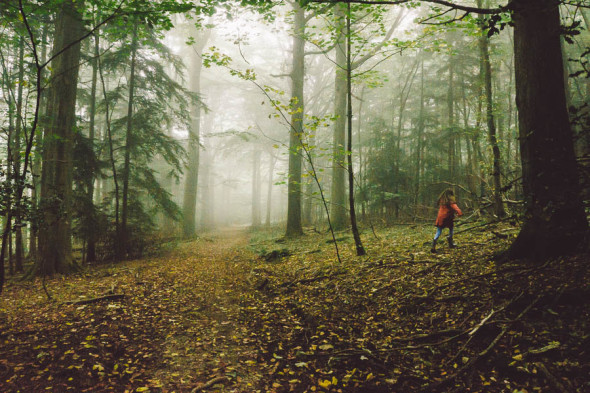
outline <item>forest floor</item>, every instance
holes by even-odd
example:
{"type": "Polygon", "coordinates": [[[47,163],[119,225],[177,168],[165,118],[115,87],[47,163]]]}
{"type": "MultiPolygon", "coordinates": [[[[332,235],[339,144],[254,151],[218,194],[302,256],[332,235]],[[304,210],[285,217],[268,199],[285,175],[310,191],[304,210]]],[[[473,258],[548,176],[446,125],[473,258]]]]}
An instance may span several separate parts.
{"type": "Polygon", "coordinates": [[[362,234],[368,256],[355,257],[351,235],[338,232],[341,263],[337,259],[329,234],[311,231],[297,240],[283,240],[280,232],[251,232],[236,227],[172,245],[158,256],[108,266],[90,267],[80,274],[46,280],[45,284],[53,300],[45,295],[42,281],[10,281],[0,297],[0,392],[385,392],[590,392],[590,255],[577,255],[544,263],[509,262],[498,266],[491,260],[495,252],[506,248],[518,229],[505,223],[478,227],[472,224],[457,228],[456,250],[440,241],[438,254],[430,254],[428,242],[434,232],[432,226],[404,225],[362,234]]]}

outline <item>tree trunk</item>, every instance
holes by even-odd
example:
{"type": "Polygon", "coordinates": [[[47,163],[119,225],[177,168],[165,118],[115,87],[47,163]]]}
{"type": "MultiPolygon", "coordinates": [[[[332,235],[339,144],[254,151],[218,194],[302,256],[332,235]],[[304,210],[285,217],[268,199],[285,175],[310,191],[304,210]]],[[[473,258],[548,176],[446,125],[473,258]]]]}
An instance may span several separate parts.
{"type": "MultiPolygon", "coordinates": [[[[195,235],[196,225],[196,212],[200,157],[200,133],[201,111],[201,104],[197,103],[193,106],[191,120],[191,126],[189,130],[188,152],[183,201],[183,234],[186,238],[195,235]]],[[[200,94],[200,90],[202,63],[200,55],[209,37],[209,32],[198,36],[197,42],[193,48],[194,52],[191,56],[192,66],[190,78],[190,88],[193,93],[200,94]]]]}
{"type": "MultiPolygon", "coordinates": [[[[40,179],[42,159],[39,157],[41,152],[41,147],[43,144],[42,132],[36,132],[35,139],[35,154],[31,155],[31,176],[32,180],[31,201],[32,206],[35,210],[38,206],[40,191],[40,179]]],[[[29,258],[35,260],[37,256],[37,246],[39,221],[35,219],[30,222],[29,251],[29,258]]],[[[47,42],[48,26],[44,24],[42,32],[40,61],[44,63],[47,59],[47,53],[48,47],[47,42]]],[[[38,106],[39,116],[44,116],[47,105],[47,94],[43,94],[42,92],[37,92],[42,94],[39,100],[40,105],[38,106]]],[[[41,69],[39,75],[42,79],[45,75],[44,69],[41,69]]]]}
{"type": "MultiPolygon", "coordinates": [[[[21,169],[21,149],[22,125],[24,121],[23,116],[23,93],[24,71],[24,41],[21,37],[19,41],[18,70],[18,83],[16,107],[16,120],[14,138],[14,146],[12,150],[15,180],[19,180],[21,169]]],[[[15,268],[18,273],[23,271],[24,250],[22,230],[22,218],[23,210],[21,205],[16,207],[15,220],[15,268]]]]}
{"type": "Polygon", "coordinates": [[[202,230],[209,230],[213,228],[215,224],[214,209],[215,208],[213,195],[214,191],[214,186],[211,181],[211,171],[214,155],[205,148],[200,152],[199,164],[200,168],[199,175],[200,179],[199,183],[200,201],[200,225],[202,230]]]}
{"type": "MultiPolygon", "coordinates": [[[[100,55],[99,50],[99,32],[97,31],[94,36],[94,57],[91,62],[92,66],[92,74],[89,113],[89,140],[93,149],[95,144],[95,128],[97,88],[98,76],[98,56],[100,55]]],[[[92,206],[93,208],[91,213],[90,222],[93,226],[97,224],[96,213],[94,207],[94,183],[97,175],[93,173],[87,180],[87,206],[92,206]]],[[[97,231],[91,229],[88,234],[86,253],[86,262],[89,263],[96,261],[96,253],[97,231]]]]}
{"type": "Polygon", "coordinates": [[[127,119],[124,150],[124,164],[122,172],[122,200],[121,223],[121,230],[119,242],[119,247],[117,255],[119,260],[125,259],[129,249],[130,233],[129,235],[128,221],[129,209],[128,205],[130,172],[132,143],[133,125],[134,100],[135,90],[135,72],[138,40],[136,24],[133,29],[131,47],[131,55],[130,72],[128,82],[128,96],[127,119]]]}
{"type": "MultiPolygon", "coordinates": [[[[492,73],[489,52],[489,38],[485,29],[483,29],[484,23],[484,18],[480,15],[480,21],[482,28],[481,36],[479,42],[483,73],[484,86],[486,101],[486,113],[489,141],[492,148],[493,158],[493,171],[492,175],[493,179],[493,198],[494,212],[497,217],[502,218],[506,215],[502,199],[501,188],[501,173],[500,162],[501,164],[500,151],[496,135],[496,128],[494,116],[492,82],[492,73]]],[[[478,0],[478,6],[481,8],[482,0],[478,0]]]]}
{"type": "Polygon", "coordinates": [[[448,140],[448,157],[449,179],[450,182],[455,182],[456,167],[455,146],[455,132],[454,109],[454,60],[452,54],[449,60],[449,83],[447,95],[447,105],[448,127],[449,131],[448,140]]]}
{"type": "Polygon", "coordinates": [[[346,52],[347,62],[346,72],[347,92],[347,129],[348,133],[347,150],[347,162],[349,190],[349,209],[350,213],[351,227],[355,244],[357,256],[362,256],[366,254],[365,250],[362,243],[357,225],[356,217],[354,193],[354,176],[352,160],[352,119],[353,115],[352,108],[352,86],[351,63],[351,30],[350,26],[351,22],[351,10],[350,3],[347,3],[348,10],[347,15],[347,48],[346,52]]]}
{"type": "Polygon", "coordinates": [[[587,234],[588,226],[581,198],[577,164],[575,159],[572,134],[567,111],[560,40],[560,19],[558,2],[553,0],[515,0],[513,17],[514,23],[516,94],[516,101],[519,113],[519,134],[526,213],[522,229],[508,252],[508,257],[517,258],[532,257],[539,261],[545,258],[575,251],[587,234]]]}
{"type": "Polygon", "coordinates": [[[399,209],[400,211],[399,200],[400,186],[400,172],[401,166],[402,148],[401,144],[405,109],[410,94],[414,79],[419,67],[419,63],[417,59],[411,70],[407,75],[400,93],[399,100],[399,113],[397,125],[396,149],[395,152],[396,157],[394,167],[394,176],[395,184],[394,193],[396,196],[394,201],[395,209],[395,216],[396,220],[399,219],[399,209]]]}
{"type": "Polygon", "coordinates": [[[424,93],[424,60],[421,60],[420,65],[421,72],[420,83],[420,107],[418,115],[416,138],[417,138],[416,145],[415,165],[414,188],[414,197],[415,215],[417,215],[418,211],[419,198],[421,190],[421,163],[423,159],[422,155],[425,124],[424,120],[425,114],[425,107],[424,102],[425,98],[424,93]]]}
{"type": "Polygon", "coordinates": [[[76,99],[80,54],[80,39],[83,29],[82,19],[72,0],[65,0],[57,16],[54,45],[54,53],[56,54],[63,49],[68,48],[52,60],[53,73],[51,83],[47,114],[51,117],[45,130],[41,187],[41,204],[43,208],[43,224],[39,236],[39,257],[37,261],[37,270],[44,275],[70,270],[72,264],[71,235],[71,210],[73,161],[72,157],[76,99]]]}
{"type": "Polygon", "coordinates": [[[289,152],[288,187],[287,220],[286,237],[300,236],[303,233],[301,219],[301,199],[302,161],[303,150],[301,145],[303,136],[303,122],[304,100],[303,92],[304,88],[304,78],[305,72],[304,57],[305,12],[296,1],[294,4],[294,21],[292,67],[291,75],[292,87],[291,98],[292,112],[290,129],[289,152]]]}
{"type": "Polygon", "coordinates": [[[274,169],[276,161],[276,157],[271,153],[269,155],[269,160],[268,187],[267,191],[266,210],[266,220],[265,225],[270,228],[271,222],[271,215],[272,199],[273,181],[274,169]]]}
{"type": "Polygon", "coordinates": [[[337,4],[334,11],[336,20],[336,31],[338,35],[335,48],[336,54],[336,60],[334,110],[335,117],[333,133],[333,146],[331,191],[331,196],[330,201],[331,205],[330,214],[332,225],[335,230],[347,228],[346,200],[346,152],[345,148],[346,122],[346,94],[347,88],[346,71],[345,26],[345,4],[337,4]]]}
{"type": "Polygon", "coordinates": [[[260,227],[261,223],[261,207],[260,178],[260,166],[261,152],[256,146],[253,152],[252,169],[252,227],[256,228],[260,227]]]}

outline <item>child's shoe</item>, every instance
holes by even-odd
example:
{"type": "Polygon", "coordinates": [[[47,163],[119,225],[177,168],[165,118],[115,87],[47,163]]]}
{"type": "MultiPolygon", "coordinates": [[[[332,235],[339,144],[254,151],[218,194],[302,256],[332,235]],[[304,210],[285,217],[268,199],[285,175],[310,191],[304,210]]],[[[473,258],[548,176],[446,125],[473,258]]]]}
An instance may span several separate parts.
{"type": "Polygon", "coordinates": [[[447,237],[448,243],[450,248],[456,248],[457,246],[453,241],[452,237],[448,236],[447,237]]]}

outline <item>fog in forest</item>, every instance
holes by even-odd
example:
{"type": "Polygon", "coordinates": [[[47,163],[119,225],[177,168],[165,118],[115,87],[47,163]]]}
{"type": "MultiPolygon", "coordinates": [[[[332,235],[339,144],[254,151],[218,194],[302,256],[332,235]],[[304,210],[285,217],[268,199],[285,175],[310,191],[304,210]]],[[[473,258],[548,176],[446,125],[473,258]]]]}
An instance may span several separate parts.
{"type": "MultiPolygon", "coordinates": [[[[399,6],[320,3],[308,5],[271,3],[235,4],[198,3],[88,3],[83,11],[73,5],[2,3],[7,18],[1,43],[3,76],[2,101],[5,164],[7,228],[15,224],[13,241],[19,261],[25,253],[61,255],[61,249],[73,250],[81,260],[120,259],[139,254],[156,236],[189,238],[213,229],[228,226],[271,228],[290,237],[301,235],[306,227],[317,231],[352,229],[359,247],[358,226],[432,222],[440,193],[449,187],[474,218],[502,218],[534,209],[536,190],[587,187],[586,168],[588,151],[587,112],[587,8],[573,4],[560,6],[557,18],[564,27],[558,50],[539,61],[535,48],[526,57],[513,24],[500,2],[477,2],[450,7],[402,2],[399,6]],[[540,142],[526,144],[536,121],[547,129],[563,126],[563,163],[545,170],[535,162],[553,142],[538,132],[540,142]],[[538,81],[551,77],[561,86],[546,84],[548,92],[537,93],[525,86],[537,86],[536,75],[525,71],[528,61],[548,67],[539,69],[538,81]],[[559,126],[535,115],[559,104],[559,126]],[[535,103],[536,97],[554,97],[558,90],[560,102],[535,103]],[[542,178],[558,170],[571,175],[542,178]]],[[[576,211],[582,212],[582,193],[572,189],[578,201],[576,211]]],[[[544,208],[553,209],[557,202],[541,198],[544,208]]],[[[522,39],[528,50],[533,34],[522,39]]]]}
{"type": "Polygon", "coordinates": [[[588,326],[590,307],[590,0],[349,0],[277,1],[259,0],[0,0],[0,392],[348,392],[352,393],[463,392],[589,392],[590,367],[588,326]]]}

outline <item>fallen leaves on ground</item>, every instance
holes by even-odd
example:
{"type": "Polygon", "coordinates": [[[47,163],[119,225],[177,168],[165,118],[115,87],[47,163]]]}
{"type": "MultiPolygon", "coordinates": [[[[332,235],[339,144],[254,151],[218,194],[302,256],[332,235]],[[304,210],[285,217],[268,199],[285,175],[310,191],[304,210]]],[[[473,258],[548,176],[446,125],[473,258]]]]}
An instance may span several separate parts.
{"type": "Polygon", "coordinates": [[[450,249],[441,241],[438,254],[431,254],[428,244],[433,228],[410,224],[363,234],[368,256],[356,258],[351,238],[339,233],[342,263],[338,262],[327,234],[311,233],[295,240],[280,239],[280,233],[226,230],[182,244],[161,257],[87,269],[83,274],[50,279],[45,282],[55,301],[47,301],[39,282],[10,282],[0,300],[0,390],[8,392],[200,392],[454,392],[590,392],[589,310],[590,306],[588,255],[579,255],[543,263],[514,262],[498,265],[491,260],[495,252],[506,248],[518,229],[500,223],[492,228],[486,226],[456,235],[457,249],[450,249]],[[107,294],[124,294],[122,298],[83,302],[78,300],[99,298],[107,294]]]}

